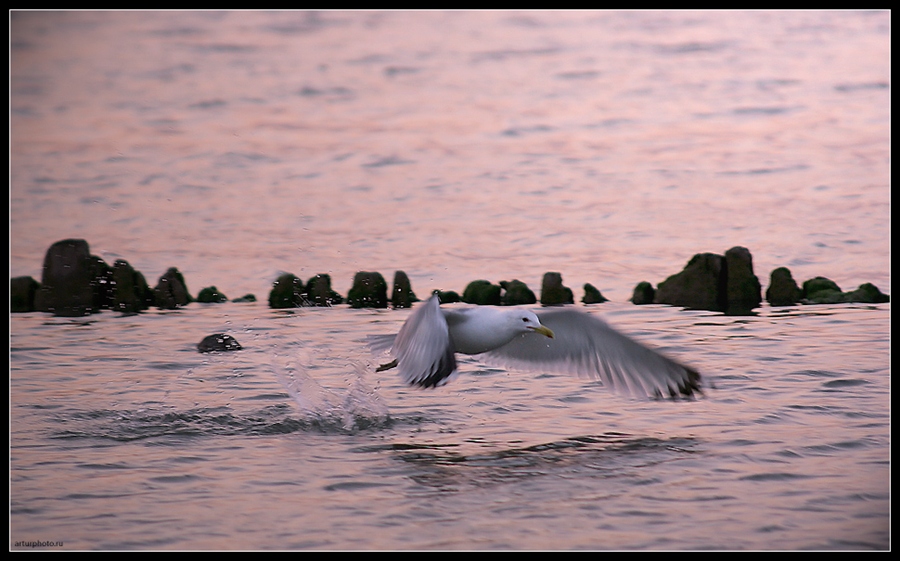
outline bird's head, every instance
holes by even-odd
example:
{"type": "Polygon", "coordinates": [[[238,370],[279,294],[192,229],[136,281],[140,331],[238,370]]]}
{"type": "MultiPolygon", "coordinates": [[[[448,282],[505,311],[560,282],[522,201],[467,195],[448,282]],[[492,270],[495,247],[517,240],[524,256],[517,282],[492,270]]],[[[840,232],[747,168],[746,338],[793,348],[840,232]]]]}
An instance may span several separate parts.
{"type": "Polygon", "coordinates": [[[540,334],[552,339],[554,335],[553,331],[541,324],[537,316],[533,312],[527,311],[523,311],[522,313],[514,316],[515,320],[520,326],[523,332],[532,332],[540,334]]]}

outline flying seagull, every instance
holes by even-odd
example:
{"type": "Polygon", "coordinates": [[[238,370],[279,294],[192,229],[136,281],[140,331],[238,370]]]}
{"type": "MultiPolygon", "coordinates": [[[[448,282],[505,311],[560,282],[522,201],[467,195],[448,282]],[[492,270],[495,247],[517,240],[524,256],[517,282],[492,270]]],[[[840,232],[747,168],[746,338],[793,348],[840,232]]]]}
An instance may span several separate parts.
{"type": "Polygon", "coordinates": [[[534,312],[523,308],[483,306],[468,308],[442,309],[436,293],[414,310],[396,335],[369,336],[369,345],[373,352],[389,352],[394,360],[377,368],[379,372],[396,367],[404,381],[411,385],[432,388],[446,384],[457,371],[456,353],[472,355],[484,363],[518,370],[566,372],[598,379],[613,390],[640,397],[691,397],[702,392],[699,373],[620,333],[595,316],[572,308],[550,308],[534,312]]]}

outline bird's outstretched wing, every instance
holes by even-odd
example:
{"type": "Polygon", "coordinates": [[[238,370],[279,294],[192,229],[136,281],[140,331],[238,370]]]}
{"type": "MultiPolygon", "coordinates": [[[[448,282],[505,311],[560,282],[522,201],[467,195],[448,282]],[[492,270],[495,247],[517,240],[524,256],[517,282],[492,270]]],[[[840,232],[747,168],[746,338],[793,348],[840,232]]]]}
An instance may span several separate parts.
{"type": "Polygon", "coordinates": [[[433,296],[412,312],[393,342],[391,353],[396,360],[401,377],[409,384],[425,387],[435,387],[445,384],[456,371],[457,367],[454,351],[451,342],[448,325],[443,313],[437,296],[433,296]]]}
{"type": "Polygon", "coordinates": [[[498,349],[475,356],[480,360],[494,365],[534,371],[552,371],[576,374],[597,379],[612,389],[638,397],[689,397],[702,392],[700,373],[676,362],[620,333],[595,316],[577,310],[564,308],[537,312],[542,325],[552,329],[556,337],[552,339],[535,334],[524,334],[498,349]]]}

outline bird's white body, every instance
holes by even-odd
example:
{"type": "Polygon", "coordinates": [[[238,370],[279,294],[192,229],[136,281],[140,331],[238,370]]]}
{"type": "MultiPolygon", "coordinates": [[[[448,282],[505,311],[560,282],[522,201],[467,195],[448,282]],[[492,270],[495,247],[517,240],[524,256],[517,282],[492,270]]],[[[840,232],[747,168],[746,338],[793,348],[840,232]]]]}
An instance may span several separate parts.
{"type": "Polygon", "coordinates": [[[485,307],[476,309],[442,310],[449,329],[449,335],[455,352],[472,355],[483,353],[500,347],[508,343],[517,336],[531,332],[540,327],[540,321],[534,313],[526,310],[514,310],[491,307],[485,307]]]}
{"type": "Polygon", "coordinates": [[[678,363],[614,330],[597,317],[571,308],[552,308],[536,313],[526,309],[483,306],[459,309],[441,309],[436,294],[414,310],[396,336],[376,336],[369,341],[374,352],[388,350],[395,360],[379,369],[398,367],[402,378],[412,385],[431,387],[443,385],[457,372],[455,353],[475,355],[485,363],[527,370],[563,371],[598,379],[614,389],[635,395],[651,396],[692,396],[700,391],[700,375],[694,370],[678,363]]]}

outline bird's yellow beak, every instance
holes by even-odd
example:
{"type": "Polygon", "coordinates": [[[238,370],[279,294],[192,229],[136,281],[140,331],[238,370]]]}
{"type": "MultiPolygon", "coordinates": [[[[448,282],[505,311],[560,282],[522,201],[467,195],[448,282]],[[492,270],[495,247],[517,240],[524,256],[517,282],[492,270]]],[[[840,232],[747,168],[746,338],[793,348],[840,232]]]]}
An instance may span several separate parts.
{"type": "Polygon", "coordinates": [[[555,337],[553,331],[546,327],[542,325],[540,327],[531,328],[533,332],[541,334],[551,339],[555,337]]]}

